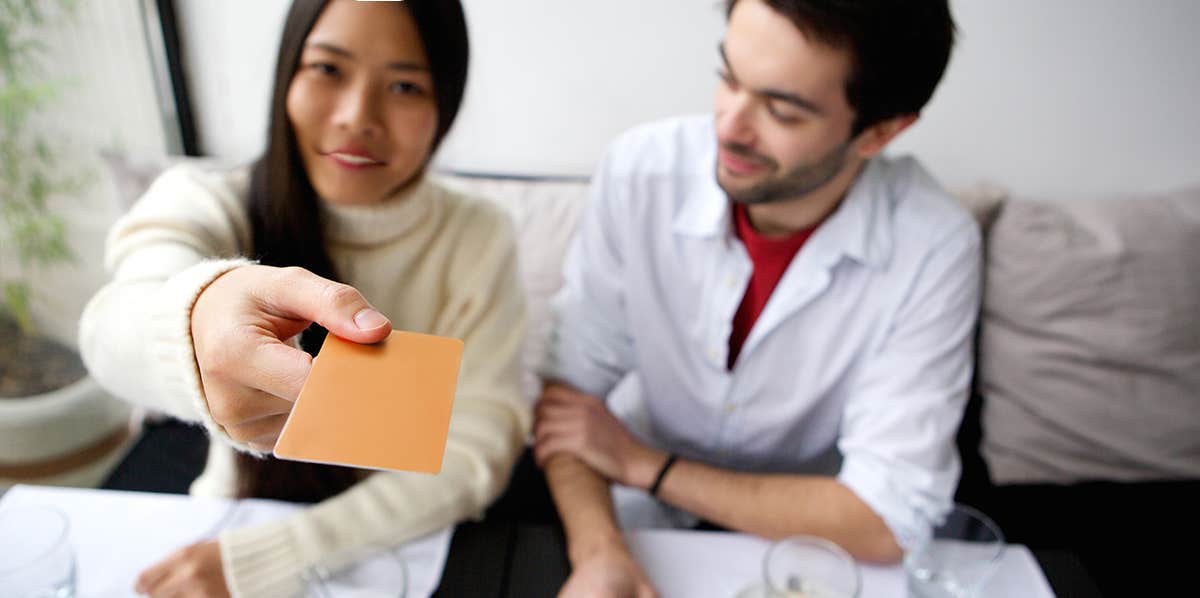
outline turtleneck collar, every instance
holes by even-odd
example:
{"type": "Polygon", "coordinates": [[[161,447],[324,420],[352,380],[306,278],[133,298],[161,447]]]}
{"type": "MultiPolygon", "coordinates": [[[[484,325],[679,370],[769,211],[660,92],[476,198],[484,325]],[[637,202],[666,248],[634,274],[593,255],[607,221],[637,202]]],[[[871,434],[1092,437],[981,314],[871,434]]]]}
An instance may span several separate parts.
{"type": "Polygon", "coordinates": [[[375,204],[357,205],[341,205],[320,201],[321,214],[327,242],[367,245],[382,244],[398,238],[419,227],[429,216],[432,210],[434,186],[423,173],[417,181],[383,201],[375,204]]]}

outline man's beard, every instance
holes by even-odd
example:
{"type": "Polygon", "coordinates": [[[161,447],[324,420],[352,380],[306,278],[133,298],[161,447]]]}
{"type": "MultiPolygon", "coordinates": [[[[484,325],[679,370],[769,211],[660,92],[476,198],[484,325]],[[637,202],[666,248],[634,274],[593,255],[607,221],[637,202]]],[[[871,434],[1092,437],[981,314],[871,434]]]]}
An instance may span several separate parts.
{"type": "MultiPolygon", "coordinates": [[[[764,204],[789,200],[804,196],[824,186],[839,174],[845,164],[848,152],[849,140],[811,163],[799,165],[779,176],[773,176],[745,189],[731,189],[721,182],[718,165],[717,182],[733,202],[745,205],[764,204]]],[[[768,166],[769,170],[778,169],[778,163],[770,158],[754,152],[744,145],[731,143],[721,146],[728,152],[744,160],[768,166]]]]}

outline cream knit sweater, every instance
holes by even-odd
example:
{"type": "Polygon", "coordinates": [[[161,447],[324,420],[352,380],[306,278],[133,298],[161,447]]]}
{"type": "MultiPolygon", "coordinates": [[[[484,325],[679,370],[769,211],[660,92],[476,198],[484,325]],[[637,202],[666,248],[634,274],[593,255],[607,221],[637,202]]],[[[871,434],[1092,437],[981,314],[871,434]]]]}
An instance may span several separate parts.
{"type": "MultiPolygon", "coordinates": [[[[376,472],[349,490],[280,522],[224,531],[219,537],[226,578],[234,597],[294,595],[302,589],[301,573],[313,564],[338,569],[370,546],[399,543],[478,515],[502,490],[530,429],[530,411],[520,388],[520,358],[525,318],[511,223],[503,213],[485,202],[469,199],[423,179],[396,197],[373,207],[323,206],[327,248],[342,281],[354,286],[399,329],[459,338],[466,342],[442,470],[438,475],[397,472],[376,472]]],[[[178,166],[162,175],[108,236],[106,261],[114,279],[92,299],[81,318],[80,343],[83,358],[94,377],[116,396],[206,425],[213,441],[205,471],[192,487],[192,495],[231,496],[235,489],[234,449],[245,450],[215,426],[207,409],[190,337],[190,312],[197,295],[221,273],[248,263],[252,242],[246,203],[247,169],[222,174],[178,166]]]]}

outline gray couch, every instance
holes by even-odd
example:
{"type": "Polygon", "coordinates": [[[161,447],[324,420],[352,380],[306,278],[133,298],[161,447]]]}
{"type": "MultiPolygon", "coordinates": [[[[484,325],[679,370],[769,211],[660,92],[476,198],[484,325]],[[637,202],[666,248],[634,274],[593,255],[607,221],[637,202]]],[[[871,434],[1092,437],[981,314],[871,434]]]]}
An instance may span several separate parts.
{"type": "MultiPolygon", "coordinates": [[[[1173,556],[1161,541],[1166,532],[1200,521],[1200,433],[1200,186],[1162,195],[1067,202],[1012,198],[994,184],[955,192],[980,223],[986,239],[986,276],[979,330],[976,387],[959,435],[964,471],[957,498],[992,514],[1013,542],[1077,557],[1105,594],[1136,596],[1172,595],[1179,580],[1158,569],[1173,556]],[[1154,568],[1153,577],[1136,572],[1154,568]]],[[[519,232],[521,268],[529,298],[533,331],[526,351],[532,364],[540,354],[547,325],[546,302],[561,282],[561,262],[586,196],[586,182],[447,176],[447,183],[495,200],[512,214],[519,232]]],[[[1060,595],[1072,595],[1072,580],[1056,580],[1060,595]]],[[[528,374],[531,393],[537,385],[528,374]]]]}
{"type": "Polygon", "coordinates": [[[1077,555],[1106,595],[1149,596],[1194,595],[1182,554],[1165,544],[1176,537],[1187,543],[1200,528],[1200,375],[1200,186],[1171,193],[1080,202],[1004,201],[987,229],[986,284],[979,331],[976,388],[958,439],[965,467],[957,499],[978,506],[995,518],[1012,541],[1043,549],[1062,549],[1077,555]]]}

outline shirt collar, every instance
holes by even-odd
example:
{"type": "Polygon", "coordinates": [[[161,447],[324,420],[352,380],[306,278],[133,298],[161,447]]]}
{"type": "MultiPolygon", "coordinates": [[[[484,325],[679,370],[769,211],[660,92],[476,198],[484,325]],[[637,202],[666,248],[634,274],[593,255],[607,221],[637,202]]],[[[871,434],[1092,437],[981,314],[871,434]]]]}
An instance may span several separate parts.
{"type": "Polygon", "coordinates": [[[831,253],[845,256],[871,267],[879,267],[885,264],[891,255],[893,245],[891,219],[891,191],[887,184],[887,162],[879,158],[871,158],[865,165],[839,206],[814,235],[813,242],[821,238],[821,243],[831,253]]]}
{"type": "Polygon", "coordinates": [[[689,183],[690,188],[685,191],[685,197],[682,208],[674,219],[673,226],[675,231],[686,236],[703,237],[723,236],[729,238],[735,236],[729,199],[716,180],[716,154],[715,131],[712,131],[712,140],[698,158],[695,164],[699,169],[689,183]]]}

